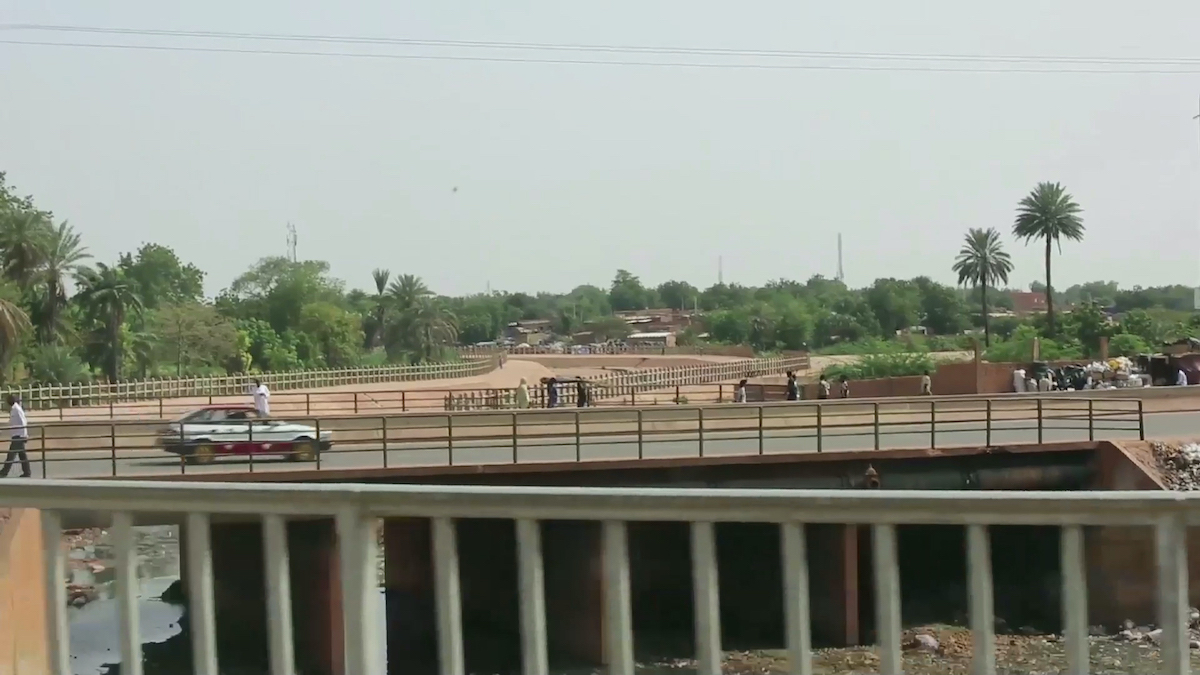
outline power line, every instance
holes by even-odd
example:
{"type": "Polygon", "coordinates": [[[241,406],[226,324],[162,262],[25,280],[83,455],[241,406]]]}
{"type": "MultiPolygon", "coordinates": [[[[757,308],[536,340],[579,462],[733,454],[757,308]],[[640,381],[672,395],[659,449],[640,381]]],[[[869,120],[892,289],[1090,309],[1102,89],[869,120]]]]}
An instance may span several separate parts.
{"type": "Polygon", "coordinates": [[[1200,74],[1200,61],[1195,62],[1192,68],[1067,68],[959,67],[924,65],[883,65],[879,66],[819,63],[722,63],[718,62],[652,61],[508,57],[498,57],[463,55],[314,51],[248,48],[182,46],[170,45],[61,42],[0,39],[0,44],[30,46],[112,50],[294,56],[404,60],[476,62],[568,65],[594,65],[717,69],[861,71],[894,72],[1081,74],[1183,75],[1200,74]]]}
{"type": "Polygon", "coordinates": [[[1028,63],[1118,65],[1200,65],[1200,57],[1152,58],[1135,58],[1080,56],[942,54],[934,53],[896,53],[700,48],[657,47],[568,43],[541,43],[462,40],[438,40],[337,35],[260,33],[93,27],[66,25],[34,24],[0,24],[0,30],[145,36],[237,40],[305,42],[348,44],[378,44],[411,46],[544,51],[567,51],[646,54],[823,59],[931,61],[945,61],[987,63],[1028,63]]]}
{"type": "Polygon", "coordinates": [[[95,27],[66,25],[0,23],[0,31],[13,32],[21,31],[266,42],[292,42],[349,45],[394,46],[550,52],[576,52],[627,55],[688,56],[719,57],[726,61],[663,61],[512,57],[463,54],[412,54],[301,50],[248,47],[212,47],[179,45],[60,42],[37,40],[0,40],[0,44],[78,48],[327,57],[591,65],[608,65],[785,70],[840,70],[985,73],[990,72],[1116,74],[1190,74],[1200,72],[1200,58],[1127,58],[1107,57],[929,54],[654,47],[617,45],[533,43],[460,40],[435,40],[327,35],[255,33],[95,27]],[[730,58],[805,60],[810,63],[754,63],[728,62],[730,58]],[[884,61],[886,66],[837,63],[811,63],[811,61],[884,61]],[[955,67],[937,64],[945,62],[975,64],[955,67]],[[1062,66],[1109,66],[1104,68],[1086,68],[1062,66]]]}

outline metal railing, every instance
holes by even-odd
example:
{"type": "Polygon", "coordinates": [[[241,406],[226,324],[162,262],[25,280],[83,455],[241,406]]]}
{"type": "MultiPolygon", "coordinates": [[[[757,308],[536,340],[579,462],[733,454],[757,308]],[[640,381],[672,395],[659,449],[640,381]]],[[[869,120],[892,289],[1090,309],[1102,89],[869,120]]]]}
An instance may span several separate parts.
{"type": "MultiPolygon", "coordinates": [[[[112,514],[122,673],[140,675],[142,663],[134,523],[186,521],[185,551],[195,674],[219,674],[210,522],[215,517],[248,516],[262,520],[271,673],[295,671],[287,524],[290,518],[332,518],[336,525],[340,574],[329,583],[338,584],[346,673],[384,675],[378,587],[378,521],[392,517],[431,519],[436,629],[441,674],[461,675],[464,671],[462,606],[456,520],[470,518],[515,520],[521,658],[527,675],[548,675],[547,608],[540,523],[552,520],[601,521],[602,626],[608,672],[623,675],[635,673],[628,523],[642,521],[686,522],[690,527],[696,653],[701,675],[721,674],[722,653],[715,523],[726,522],[777,523],[781,542],[785,636],[792,672],[812,675],[812,625],[805,523],[855,524],[870,527],[880,673],[903,674],[900,571],[897,546],[897,526],[920,524],[962,526],[966,529],[969,620],[973,644],[972,673],[996,673],[996,644],[989,525],[1059,526],[1064,643],[1069,674],[1089,673],[1088,593],[1084,527],[1113,525],[1154,528],[1157,547],[1157,601],[1163,674],[1182,675],[1189,671],[1187,527],[1200,525],[1200,496],[1175,493],[1085,492],[985,492],[535,488],[497,487],[182,484],[57,481],[5,485],[0,492],[0,506],[42,508],[47,628],[52,674],[71,674],[63,528],[77,512],[112,514]]],[[[405,654],[389,654],[387,658],[403,662],[405,654]]]]}
{"type": "Polygon", "coordinates": [[[27,410],[107,405],[151,399],[248,395],[250,385],[258,378],[271,389],[278,390],[477,376],[494,370],[498,365],[498,356],[471,358],[456,362],[352,368],[270,372],[258,374],[180,378],[155,378],[114,382],[62,384],[35,384],[3,388],[0,395],[19,394],[27,410]]]}
{"type": "Polygon", "coordinates": [[[1145,422],[1141,400],[1011,397],[1003,399],[970,398],[805,402],[623,408],[588,408],[294,418],[283,420],[308,426],[294,435],[317,439],[331,433],[333,446],[311,457],[284,443],[254,454],[220,455],[226,445],[269,441],[261,422],[248,426],[243,437],[185,437],[179,424],[160,421],[46,423],[30,427],[29,452],[42,477],[152,476],[169,474],[265,472],[304,469],[382,469],[418,466],[476,465],[652,459],[915,448],[973,447],[1145,437],[1145,422]],[[217,455],[210,464],[191,464],[188,458],[202,444],[217,455]],[[162,442],[179,446],[180,455],[164,452],[162,442]]]}
{"type": "MultiPolygon", "coordinates": [[[[777,374],[802,367],[802,359],[774,357],[713,364],[645,369],[586,380],[592,403],[603,405],[642,405],[664,403],[719,403],[732,401],[734,384],[708,384],[715,381],[777,374]]],[[[369,391],[271,392],[271,411],[278,416],[305,416],[383,414],[426,410],[488,410],[517,408],[515,388],[482,388],[374,389],[369,391]]],[[[249,403],[249,384],[240,388],[221,389],[215,393],[181,396],[167,395],[123,401],[111,397],[105,404],[71,405],[73,399],[36,399],[26,403],[26,409],[40,420],[137,419],[178,417],[202,405],[249,403]]],[[[572,406],[577,403],[577,391],[573,379],[557,385],[558,406],[572,406]]],[[[548,384],[535,382],[529,385],[531,407],[546,407],[550,400],[548,384]]],[[[773,393],[779,388],[773,385],[751,385],[748,389],[751,400],[765,400],[768,391],[773,393]]],[[[388,381],[369,374],[364,376],[367,383],[388,381]]],[[[355,383],[331,380],[340,384],[355,383]]]]}

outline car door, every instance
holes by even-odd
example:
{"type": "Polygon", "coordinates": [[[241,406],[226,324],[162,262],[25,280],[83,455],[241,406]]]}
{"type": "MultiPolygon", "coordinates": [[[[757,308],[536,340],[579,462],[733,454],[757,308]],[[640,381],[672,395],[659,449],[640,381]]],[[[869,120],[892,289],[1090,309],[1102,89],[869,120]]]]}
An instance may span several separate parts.
{"type": "Polygon", "coordinates": [[[271,420],[260,416],[257,411],[246,411],[249,428],[249,437],[254,450],[270,450],[272,445],[280,441],[280,433],[275,429],[277,425],[271,420]]]}
{"type": "Polygon", "coordinates": [[[213,411],[221,413],[220,419],[214,419],[214,441],[222,446],[225,450],[238,454],[248,454],[251,450],[249,441],[250,423],[243,410],[236,411],[213,411]]]}

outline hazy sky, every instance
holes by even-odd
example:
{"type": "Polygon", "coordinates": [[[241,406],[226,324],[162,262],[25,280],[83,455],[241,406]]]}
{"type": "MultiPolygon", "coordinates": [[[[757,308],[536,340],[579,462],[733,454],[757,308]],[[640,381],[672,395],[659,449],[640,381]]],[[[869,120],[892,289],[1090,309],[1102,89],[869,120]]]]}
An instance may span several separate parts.
{"type": "MultiPolygon", "coordinates": [[[[566,290],[580,283],[607,284],[619,266],[654,284],[673,277],[710,285],[723,255],[725,280],[752,284],[836,272],[836,233],[843,232],[847,282],[925,274],[952,283],[951,265],[967,227],[1000,227],[1016,260],[1014,285],[1042,276],[1040,250],[1010,241],[1014,205],[1040,180],[1062,181],[1084,207],[1088,238],[1057,259],[1057,286],[1104,277],[1141,285],[1200,282],[1200,173],[1200,74],[960,73],[929,71],[952,63],[916,62],[921,72],[539,64],[87,49],[0,44],[0,167],[17,187],[78,228],[100,261],[146,241],[162,242],[208,271],[208,292],[213,294],[259,257],[284,253],[287,221],[298,227],[300,257],[325,259],[350,285],[366,287],[373,267],[418,274],[439,292],[566,290]]],[[[1110,0],[1018,0],[997,4],[941,0],[824,2],[673,0],[312,1],[8,0],[0,5],[0,23],[507,42],[846,52],[1199,59],[1200,3],[1190,0],[1132,4],[1110,0]]],[[[0,39],[545,59],[596,59],[784,63],[746,58],[246,42],[0,30],[0,39]]],[[[892,68],[907,61],[785,61],[892,68]]]]}

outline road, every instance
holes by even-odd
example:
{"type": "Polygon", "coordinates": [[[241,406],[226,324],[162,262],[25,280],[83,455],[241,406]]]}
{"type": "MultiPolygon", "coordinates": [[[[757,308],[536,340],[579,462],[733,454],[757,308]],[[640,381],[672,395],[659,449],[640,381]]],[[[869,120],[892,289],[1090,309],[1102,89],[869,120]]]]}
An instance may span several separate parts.
{"type": "MultiPolygon", "coordinates": [[[[51,462],[42,462],[42,452],[31,452],[35,476],[42,476],[47,468],[51,478],[109,477],[113,475],[137,477],[184,473],[210,474],[285,471],[317,468],[316,463],[296,463],[277,458],[259,457],[252,462],[240,457],[222,458],[210,466],[184,466],[177,457],[153,448],[110,451],[50,451],[51,462]]],[[[452,451],[444,438],[405,442],[390,440],[385,454],[379,441],[344,442],[320,457],[321,469],[357,469],[514,463],[513,439],[455,440],[452,451]]],[[[645,435],[640,450],[643,458],[675,458],[746,455],[782,453],[814,452],[819,449],[814,427],[768,430],[760,436],[758,430],[706,431],[701,439],[695,430],[645,435]]],[[[637,433],[583,436],[577,447],[575,438],[560,436],[548,439],[518,437],[515,456],[518,463],[635,459],[640,456],[637,433]]],[[[1200,413],[1146,414],[1146,438],[1200,438],[1200,413]]],[[[822,451],[872,450],[875,446],[874,429],[866,423],[826,429],[820,441],[822,451]]],[[[930,448],[930,423],[923,421],[883,426],[879,440],[879,449],[930,448]]],[[[936,447],[981,446],[987,442],[985,427],[980,421],[959,422],[943,421],[937,423],[936,447]]],[[[1031,419],[993,421],[991,444],[1038,443],[1037,422],[1031,419]]],[[[1088,441],[1087,419],[1047,419],[1042,436],[1043,442],[1088,441]]],[[[1135,419],[1097,419],[1094,435],[1097,440],[1137,439],[1135,419]]]]}

